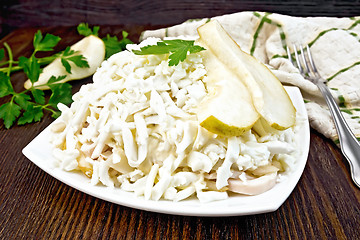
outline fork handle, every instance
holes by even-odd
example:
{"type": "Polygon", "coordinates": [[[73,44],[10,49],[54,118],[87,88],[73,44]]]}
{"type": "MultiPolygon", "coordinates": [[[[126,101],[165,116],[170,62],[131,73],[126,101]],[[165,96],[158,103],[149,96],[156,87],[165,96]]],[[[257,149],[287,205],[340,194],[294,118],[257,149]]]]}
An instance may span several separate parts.
{"type": "Polygon", "coordinates": [[[346,122],[336,102],[327,86],[321,81],[316,84],[323,95],[326,101],[333,118],[337,131],[339,137],[340,145],[343,154],[348,161],[350,166],[351,176],[355,184],[360,188],[360,146],[359,142],[354,135],[346,122]]]}

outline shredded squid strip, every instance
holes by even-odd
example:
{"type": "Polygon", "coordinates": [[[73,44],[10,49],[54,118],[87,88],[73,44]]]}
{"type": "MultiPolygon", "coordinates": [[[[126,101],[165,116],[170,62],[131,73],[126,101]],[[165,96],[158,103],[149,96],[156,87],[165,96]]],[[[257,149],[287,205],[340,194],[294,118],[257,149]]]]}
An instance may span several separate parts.
{"type": "Polygon", "coordinates": [[[285,131],[257,132],[252,129],[237,137],[222,137],[208,131],[200,126],[197,116],[198,107],[207,94],[207,73],[200,53],[190,54],[176,66],[168,66],[169,55],[135,55],[130,51],[148,45],[155,45],[160,39],[150,38],[137,45],[127,45],[128,50],[113,55],[103,63],[93,76],[93,83],[85,85],[73,96],[74,101],[70,108],[60,103],[58,107],[62,114],[53,125],[51,137],[54,148],[53,153],[59,167],[67,171],[80,170],[91,179],[91,185],[99,184],[112,188],[120,188],[148,200],[166,199],[172,201],[180,201],[193,197],[204,203],[229,198],[228,192],[233,192],[251,195],[258,194],[271,188],[276,182],[290,174],[295,164],[298,144],[295,137],[296,126],[285,131]]]}

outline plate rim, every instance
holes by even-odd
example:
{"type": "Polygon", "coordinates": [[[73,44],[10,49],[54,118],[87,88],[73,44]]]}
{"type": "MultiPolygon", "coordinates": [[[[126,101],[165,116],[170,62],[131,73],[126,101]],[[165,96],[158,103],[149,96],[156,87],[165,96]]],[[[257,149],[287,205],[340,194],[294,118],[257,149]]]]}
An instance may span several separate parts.
{"type": "Polygon", "coordinates": [[[49,166],[37,152],[34,148],[39,141],[50,131],[51,124],[36,136],[21,152],[33,163],[48,174],[63,183],[82,192],[97,198],[120,205],[137,209],[153,212],[167,214],[187,216],[210,217],[240,216],[247,215],[251,215],[265,213],[276,211],[286,200],[294,190],[302,175],[308,158],[310,143],[310,128],[307,114],[305,104],[299,88],[294,86],[284,86],[293,102],[299,112],[303,113],[304,121],[304,127],[306,131],[303,131],[304,137],[302,147],[302,152],[299,157],[300,161],[296,165],[297,169],[293,171],[294,176],[290,177],[282,182],[278,183],[275,187],[264,193],[254,196],[246,196],[242,195],[236,196],[232,196],[227,199],[208,203],[201,203],[197,200],[184,200],[179,202],[175,202],[167,200],[161,200],[157,201],[151,200],[146,200],[142,197],[136,197],[133,192],[127,192],[118,188],[110,188],[105,186],[99,185],[94,186],[90,184],[90,179],[78,172],[67,172],[59,168],[49,166]],[[260,206],[254,207],[250,209],[244,209],[244,205],[236,205],[236,199],[252,198],[257,199],[275,192],[279,189],[285,192],[274,202],[264,203],[260,206]],[[73,181],[78,177],[66,179],[73,174],[76,176],[80,176],[88,180],[83,182],[73,181]],[[220,209],[214,207],[223,203],[228,206],[220,209]],[[124,197],[117,197],[120,192],[124,197]],[[287,184],[283,183],[288,180],[287,184]]]}

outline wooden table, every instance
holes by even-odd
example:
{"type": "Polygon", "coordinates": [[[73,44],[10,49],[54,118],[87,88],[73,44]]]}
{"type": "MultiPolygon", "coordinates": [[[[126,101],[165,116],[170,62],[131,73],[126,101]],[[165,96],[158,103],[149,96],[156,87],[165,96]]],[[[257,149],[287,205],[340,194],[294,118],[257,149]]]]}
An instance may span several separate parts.
{"type": "MultiPolygon", "coordinates": [[[[28,160],[20,151],[52,121],[48,113],[40,123],[16,126],[7,131],[1,124],[0,134],[0,239],[146,239],[238,239],[261,239],[358,239],[360,232],[360,190],[354,186],[349,175],[349,167],[336,145],[311,129],[311,145],[307,164],[299,183],[284,204],[276,212],[257,215],[225,218],[176,216],[143,211],[121,206],[98,199],[76,190],[51,177],[28,160]]],[[[29,56],[31,51],[32,39],[35,29],[31,28],[23,28],[12,32],[0,41],[1,47],[5,41],[14,49],[15,58],[22,55],[29,56]]],[[[63,37],[60,48],[76,42],[79,38],[74,27],[42,28],[42,30],[63,37]]],[[[151,26],[114,26],[101,28],[101,35],[108,33],[120,35],[122,29],[129,31],[131,39],[136,41],[140,32],[151,26]]],[[[26,78],[21,72],[13,76],[13,84],[20,90],[26,78]]],[[[74,91],[78,90],[81,84],[90,81],[86,80],[73,83],[74,91]]],[[[1,98],[0,105],[5,101],[1,98]]]]}

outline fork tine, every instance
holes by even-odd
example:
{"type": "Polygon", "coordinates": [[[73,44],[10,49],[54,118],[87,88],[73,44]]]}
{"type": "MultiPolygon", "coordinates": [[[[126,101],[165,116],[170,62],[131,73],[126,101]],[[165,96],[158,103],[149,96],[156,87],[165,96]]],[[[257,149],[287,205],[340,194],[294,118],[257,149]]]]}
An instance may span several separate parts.
{"type": "Polygon", "coordinates": [[[309,62],[311,66],[312,71],[311,71],[315,76],[316,77],[320,78],[320,76],[318,72],[314,62],[312,56],[309,46],[307,44],[306,49],[307,53],[309,62]]]}
{"type": "Polygon", "coordinates": [[[293,59],[291,53],[290,49],[287,45],[286,47],[288,58],[293,65],[294,65],[293,59]]]}
{"type": "Polygon", "coordinates": [[[294,44],[293,45],[293,49],[296,62],[296,65],[294,62],[292,57],[291,52],[289,47],[286,48],[288,56],[289,59],[294,66],[298,68],[299,72],[305,77],[306,76],[310,77],[310,75],[317,77],[320,77],[319,73],[318,73],[310,51],[310,47],[307,45],[304,47],[298,46],[294,44]]]}
{"type": "Polygon", "coordinates": [[[304,70],[301,63],[298,52],[296,45],[294,43],[293,48],[295,57],[297,65],[298,68],[301,74],[304,74],[304,70]]]}
{"type": "Polygon", "coordinates": [[[305,55],[304,52],[304,48],[302,47],[300,47],[300,51],[302,60],[305,68],[307,70],[303,72],[305,73],[303,74],[308,74],[312,71],[311,70],[309,67],[308,60],[305,55]]]}

